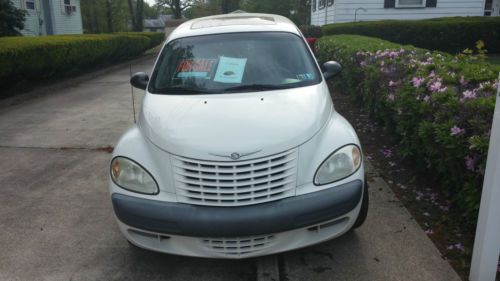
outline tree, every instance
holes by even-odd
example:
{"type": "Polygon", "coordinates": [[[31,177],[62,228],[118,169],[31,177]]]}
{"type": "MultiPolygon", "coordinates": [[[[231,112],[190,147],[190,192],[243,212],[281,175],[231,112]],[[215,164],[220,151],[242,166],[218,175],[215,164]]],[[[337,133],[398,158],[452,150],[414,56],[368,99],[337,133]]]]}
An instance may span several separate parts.
{"type": "Polygon", "coordinates": [[[227,14],[239,9],[239,0],[221,0],[220,6],[221,6],[222,13],[227,14]]]}
{"type": "Polygon", "coordinates": [[[289,18],[294,21],[298,25],[309,24],[310,10],[310,0],[275,0],[271,1],[267,0],[243,0],[241,5],[242,9],[248,12],[267,13],[276,14],[284,16],[289,18]]]}
{"type": "Polygon", "coordinates": [[[144,4],[144,0],[135,0],[135,10],[134,7],[134,0],[126,0],[128,1],[129,11],[131,16],[133,29],[135,31],[143,31],[143,16],[144,4]]]}
{"type": "Polygon", "coordinates": [[[194,0],[156,0],[156,5],[163,7],[164,7],[168,6],[171,10],[174,16],[174,18],[179,19],[183,18],[182,17],[182,12],[193,5],[194,0]]]}
{"type": "Polygon", "coordinates": [[[200,0],[197,0],[193,1],[192,5],[184,11],[184,16],[189,19],[207,16],[213,15],[220,14],[222,13],[220,0],[214,0],[206,1],[200,0]]]}
{"type": "Polygon", "coordinates": [[[102,33],[122,31],[128,30],[128,22],[130,18],[129,11],[127,4],[127,1],[121,0],[86,0],[81,2],[81,6],[82,22],[85,33],[102,33]]]}
{"type": "Polygon", "coordinates": [[[19,30],[22,30],[24,28],[24,24],[26,13],[26,11],[17,8],[12,4],[10,0],[0,0],[0,36],[13,36],[20,35],[19,30]]]}
{"type": "Polygon", "coordinates": [[[293,9],[293,4],[294,0],[275,0],[271,1],[265,0],[247,0],[242,3],[243,10],[248,12],[267,13],[282,15],[282,16],[289,17],[290,13],[293,9]]]}

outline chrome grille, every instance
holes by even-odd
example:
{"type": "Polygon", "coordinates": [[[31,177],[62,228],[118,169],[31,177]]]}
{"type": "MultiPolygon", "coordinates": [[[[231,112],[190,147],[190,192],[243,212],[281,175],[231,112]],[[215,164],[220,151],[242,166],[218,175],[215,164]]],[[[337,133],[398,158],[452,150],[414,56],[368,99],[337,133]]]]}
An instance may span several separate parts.
{"type": "Polygon", "coordinates": [[[263,250],[267,248],[271,245],[274,240],[274,235],[268,235],[266,236],[253,237],[241,238],[207,238],[202,240],[204,247],[213,252],[226,255],[243,255],[263,250]]]}
{"type": "Polygon", "coordinates": [[[216,206],[237,206],[254,204],[276,200],[294,195],[296,183],[297,150],[292,150],[275,155],[251,160],[228,162],[200,161],[177,156],[173,156],[173,164],[175,171],[175,182],[178,201],[192,204],[216,206]]]}

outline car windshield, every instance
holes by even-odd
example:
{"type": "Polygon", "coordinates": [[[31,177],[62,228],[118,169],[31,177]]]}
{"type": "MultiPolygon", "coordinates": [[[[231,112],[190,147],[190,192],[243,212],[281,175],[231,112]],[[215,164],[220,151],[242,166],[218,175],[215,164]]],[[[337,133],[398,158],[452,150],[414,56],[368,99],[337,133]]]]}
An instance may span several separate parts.
{"type": "Polygon", "coordinates": [[[260,91],[301,87],[321,83],[321,77],[314,61],[304,42],[298,35],[282,32],[246,32],[238,33],[219,34],[180,38],[169,43],[163,50],[151,78],[148,89],[150,93],[165,94],[201,94],[214,93],[260,91]]]}

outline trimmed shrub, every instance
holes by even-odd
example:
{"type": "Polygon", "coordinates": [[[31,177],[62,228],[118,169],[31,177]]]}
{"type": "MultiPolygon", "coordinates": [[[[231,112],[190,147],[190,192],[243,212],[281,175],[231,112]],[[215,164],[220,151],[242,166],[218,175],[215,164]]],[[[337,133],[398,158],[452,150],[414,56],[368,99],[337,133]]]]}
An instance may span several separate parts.
{"type": "Polygon", "coordinates": [[[78,71],[90,66],[119,61],[140,55],[150,46],[150,39],[144,36],[132,35],[61,35],[59,36],[29,37],[8,37],[0,38],[0,82],[4,88],[9,85],[25,80],[39,80],[50,77],[62,75],[78,71]]]}
{"type": "Polygon", "coordinates": [[[350,34],[362,35],[380,38],[386,40],[403,44],[411,44],[418,47],[433,50],[438,50],[455,54],[459,53],[468,48],[470,49],[474,48],[476,42],[480,40],[484,41],[486,49],[491,53],[500,53],[500,17],[450,17],[448,18],[440,18],[425,20],[389,20],[349,23],[328,24],[322,27],[323,35],[350,34]]]}
{"type": "Polygon", "coordinates": [[[165,37],[165,33],[163,32],[118,32],[113,34],[124,35],[128,35],[145,36],[149,38],[150,39],[150,43],[148,47],[148,48],[152,48],[157,46],[164,42],[166,38],[165,37]]]}
{"type": "Polygon", "coordinates": [[[498,78],[500,67],[491,65],[474,56],[461,54],[456,56],[397,44],[374,38],[354,35],[323,36],[316,44],[317,57],[322,61],[337,60],[342,64],[344,69],[340,76],[335,79],[335,85],[366,107],[374,117],[382,121],[386,128],[400,139],[400,154],[415,161],[417,167],[433,175],[442,185],[457,206],[461,208],[469,222],[473,223],[476,218],[479,205],[495,102],[496,90],[499,84],[498,78]]]}

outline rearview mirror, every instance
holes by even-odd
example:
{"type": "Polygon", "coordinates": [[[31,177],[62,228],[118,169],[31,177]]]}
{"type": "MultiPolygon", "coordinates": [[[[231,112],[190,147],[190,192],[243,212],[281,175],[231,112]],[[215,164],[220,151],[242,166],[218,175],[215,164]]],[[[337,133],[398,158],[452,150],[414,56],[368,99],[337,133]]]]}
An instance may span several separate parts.
{"type": "Polygon", "coordinates": [[[328,80],[332,78],[340,73],[342,69],[342,67],[338,62],[334,61],[328,61],[324,63],[322,67],[323,73],[325,80],[328,80]]]}
{"type": "Polygon", "coordinates": [[[131,85],[136,88],[138,88],[144,90],[146,89],[149,79],[148,75],[146,73],[142,72],[138,72],[138,73],[133,74],[130,80],[131,85]]]}

